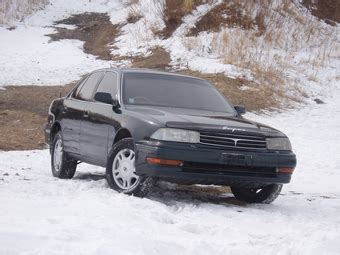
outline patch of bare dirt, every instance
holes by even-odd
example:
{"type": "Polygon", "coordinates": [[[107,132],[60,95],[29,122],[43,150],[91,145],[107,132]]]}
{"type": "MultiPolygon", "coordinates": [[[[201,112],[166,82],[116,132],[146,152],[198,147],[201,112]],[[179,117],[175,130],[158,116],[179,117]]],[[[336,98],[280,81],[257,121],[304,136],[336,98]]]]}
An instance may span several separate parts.
{"type": "Polygon", "coordinates": [[[25,110],[20,111],[8,110],[0,110],[0,150],[22,150],[39,149],[45,147],[43,132],[42,128],[43,124],[46,119],[41,116],[25,110]]]}
{"type": "Polygon", "coordinates": [[[340,1],[338,0],[303,0],[303,5],[304,5],[309,9],[312,14],[313,15],[323,20],[327,23],[334,26],[336,23],[340,23],[340,1]]]}
{"type": "Polygon", "coordinates": [[[166,70],[171,66],[169,65],[171,61],[170,54],[165,49],[160,47],[155,47],[157,48],[152,49],[150,56],[146,57],[142,56],[138,57],[134,57],[132,64],[133,67],[142,68],[157,69],[162,70],[166,70]]]}
{"type": "Polygon", "coordinates": [[[184,16],[189,14],[193,9],[202,4],[203,4],[204,0],[166,0],[165,3],[164,13],[163,20],[164,18],[165,28],[155,34],[165,39],[170,38],[173,33],[182,23],[182,19],[184,16]]]}
{"type": "Polygon", "coordinates": [[[6,87],[6,90],[0,90],[0,150],[19,150],[40,149],[46,147],[45,143],[43,129],[43,125],[46,123],[48,110],[50,104],[53,99],[57,98],[61,95],[66,95],[74,84],[70,84],[63,87],[57,86],[12,86],[6,87]]]}
{"type": "Polygon", "coordinates": [[[71,29],[56,27],[55,28],[57,32],[54,34],[49,34],[51,40],[56,41],[64,39],[75,39],[79,40],[84,41],[84,52],[97,56],[99,59],[108,60],[114,59],[111,53],[110,46],[114,41],[117,36],[119,36],[121,25],[113,24],[111,23],[109,15],[106,13],[94,13],[90,13],[76,14],[68,18],[55,22],[55,25],[61,25],[59,24],[70,25],[74,25],[77,27],[75,29],[71,29]]]}
{"type": "Polygon", "coordinates": [[[260,30],[265,30],[264,20],[262,20],[259,15],[253,19],[253,18],[246,14],[245,15],[244,9],[240,3],[236,1],[226,1],[216,6],[198,20],[193,28],[190,29],[188,36],[197,36],[200,32],[204,31],[213,32],[218,32],[223,27],[240,27],[247,30],[256,28],[256,26],[260,30]]]}

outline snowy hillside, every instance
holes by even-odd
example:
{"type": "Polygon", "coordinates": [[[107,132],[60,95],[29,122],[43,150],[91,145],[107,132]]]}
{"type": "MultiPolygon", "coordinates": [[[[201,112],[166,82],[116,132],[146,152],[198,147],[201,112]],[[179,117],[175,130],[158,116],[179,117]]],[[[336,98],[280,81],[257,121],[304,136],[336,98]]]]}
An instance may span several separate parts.
{"type": "MultiPolygon", "coordinates": [[[[170,0],[52,0],[32,1],[38,4],[29,8],[20,8],[17,1],[11,11],[0,16],[0,254],[170,254],[340,254],[340,156],[340,25],[317,17],[301,3],[311,1],[259,1],[185,0],[181,6],[170,0]],[[53,179],[50,168],[50,157],[43,140],[42,126],[45,122],[50,101],[72,87],[68,84],[94,69],[111,66],[129,66],[155,68],[181,72],[209,79],[235,103],[242,103],[254,111],[246,114],[247,118],[265,123],[281,130],[289,136],[298,160],[298,164],[290,184],[285,185],[281,194],[272,205],[247,205],[235,200],[231,194],[219,187],[183,187],[162,183],[149,198],[142,199],[123,195],[109,189],[102,168],[80,164],[74,180],[53,179]],[[324,100],[324,104],[315,104],[315,98],[324,100]],[[63,90],[52,85],[66,85],[63,90]],[[108,37],[99,38],[98,31],[108,37]]],[[[6,8],[9,1],[0,2],[0,12],[6,8]]]]}
{"type": "Polygon", "coordinates": [[[164,49],[170,57],[167,69],[198,71],[202,73],[220,73],[228,77],[239,78],[245,83],[238,89],[262,92],[263,87],[270,87],[273,95],[279,98],[284,93],[290,100],[300,101],[301,97],[327,95],[339,82],[340,31],[338,26],[331,26],[313,16],[310,12],[297,1],[265,1],[257,3],[246,1],[232,1],[227,4],[220,0],[198,1],[186,1],[192,5],[183,7],[164,0],[122,1],[87,0],[72,2],[61,0],[53,0],[44,8],[16,23],[13,29],[8,30],[8,26],[0,27],[0,64],[2,71],[0,86],[13,85],[62,85],[77,79],[82,75],[94,69],[114,65],[132,65],[135,58],[146,58],[153,54],[153,49],[164,49]],[[109,43],[112,51],[112,61],[102,61],[92,55],[83,53],[83,42],[78,40],[64,40],[52,41],[48,34],[55,33],[57,27],[73,31],[77,26],[63,24],[55,25],[59,20],[84,12],[108,13],[111,23],[118,26],[118,36],[109,43]],[[177,19],[174,25],[169,25],[172,19],[177,19]],[[16,75],[19,69],[21,76],[16,75]]]}
{"type": "Polygon", "coordinates": [[[111,63],[97,60],[95,56],[84,54],[82,41],[71,40],[49,43],[50,38],[45,35],[53,33],[54,29],[52,28],[53,22],[66,17],[72,14],[87,12],[91,11],[96,12],[105,12],[109,10],[115,13],[119,13],[124,6],[118,1],[93,1],[94,3],[87,1],[75,1],[69,4],[69,1],[57,0],[46,6],[46,8],[37,12],[23,21],[16,24],[16,30],[10,30],[0,27],[0,61],[1,71],[0,86],[9,85],[63,85],[67,83],[80,78],[80,76],[94,69],[102,67],[109,67],[111,63]]]}

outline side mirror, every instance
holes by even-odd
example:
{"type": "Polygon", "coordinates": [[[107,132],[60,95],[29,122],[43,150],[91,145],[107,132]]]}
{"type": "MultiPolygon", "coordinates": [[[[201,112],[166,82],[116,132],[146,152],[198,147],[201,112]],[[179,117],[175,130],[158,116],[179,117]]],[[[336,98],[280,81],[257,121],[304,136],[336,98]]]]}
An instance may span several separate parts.
{"type": "Polygon", "coordinates": [[[246,111],[245,107],[241,105],[236,105],[238,106],[234,106],[235,109],[238,115],[242,115],[246,113],[246,111]]]}
{"type": "Polygon", "coordinates": [[[101,92],[97,92],[94,97],[94,98],[96,101],[108,104],[113,104],[115,100],[114,101],[110,93],[101,92]]]}

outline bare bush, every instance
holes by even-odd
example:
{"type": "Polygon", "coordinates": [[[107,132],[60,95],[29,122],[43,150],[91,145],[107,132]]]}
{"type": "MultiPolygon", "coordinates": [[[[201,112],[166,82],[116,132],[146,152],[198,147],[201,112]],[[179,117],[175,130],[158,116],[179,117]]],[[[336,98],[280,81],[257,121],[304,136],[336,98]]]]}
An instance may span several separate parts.
{"type": "Polygon", "coordinates": [[[177,28],[181,25],[183,21],[182,20],[185,15],[187,15],[192,12],[193,9],[202,4],[203,4],[204,0],[165,0],[165,5],[163,19],[164,19],[165,27],[163,30],[158,33],[158,35],[164,38],[169,38],[177,28]]]}
{"type": "Polygon", "coordinates": [[[49,3],[49,0],[1,0],[0,3],[0,25],[13,25],[16,21],[20,21],[24,19],[25,17],[42,8],[49,3]]]}
{"type": "Polygon", "coordinates": [[[212,9],[206,16],[201,18],[196,25],[195,30],[190,31],[189,36],[183,45],[190,51],[202,48],[209,44],[212,54],[221,58],[225,64],[230,64],[242,68],[250,70],[258,83],[267,86],[281,87],[285,87],[288,92],[294,94],[298,89],[299,79],[295,79],[303,74],[316,82],[321,68],[328,66],[332,58],[339,56],[339,46],[337,29],[320,22],[296,1],[286,0],[271,1],[267,0],[252,1],[238,0],[228,1],[228,6],[225,2],[212,9]],[[232,16],[223,14],[234,8],[233,14],[238,12],[242,14],[231,20],[232,16]],[[207,42],[206,30],[211,32],[210,42],[207,42]],[[249,23],[252,26],[244,26],[249,23]]]}
{"type": "Polygon", "coordinates": [[[143,17],[143,16],[140,11],[136,6],[137,5],[131,5],[129,9],[128,17],[127,18],[127,22],[130,23],[135,23],[143,17]]]}

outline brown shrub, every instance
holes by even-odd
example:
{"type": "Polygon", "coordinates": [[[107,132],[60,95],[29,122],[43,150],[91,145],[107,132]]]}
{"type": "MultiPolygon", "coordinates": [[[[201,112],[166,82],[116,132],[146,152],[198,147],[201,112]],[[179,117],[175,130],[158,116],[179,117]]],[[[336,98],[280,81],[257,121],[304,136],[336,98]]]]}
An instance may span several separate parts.
{"type": "Polygon", "coordinates": [[[12,25],[13,24],[17,21],[21,21],[27,16],[33,13],[38,10],[44,8],[48,3],[49,5],[49,0],[25,0],[27,1],[19,0],[1,0],[0,3],[0,24],[8,25],[12,25]]]}
{"type": "Polygon", "coordinates": [[[196,7],[202,4],[204,0],[165,0],[165,5],[163,19],[164,19],[165,27],[163,30],[158,32],[157,35],[162,37],[166,39],[170,37],[175,30],[182,24],[182,18],[186,15],[187,15],[196,7]]]}
{"type": "Polygon", "coordinates": [[[229,3],[224,2],[218,5],[213,8],[206,14],[202,17],[198,21],[193,28],[189,31],[188,36],[197,36],[201,31],[218,32],[223,26],[232,27],[240,27],[247,30],[255,28],[256,25],[262,29],[260,30],[265,30],[264,18],[259,16],[257,19],[253,20],[250,15],[244,13],[244,6],[237,1],[227,2],[229,3]],[[259,25],[256,23],[259,22],[259,25]]]}
{"type": "Polygon", "coordinates": [[[335,25],[335,22],[339,23],[340,21],[340,1],[338,0],[303,0],[303,5],[304,5],[309,9],[312,14],[313,15],[321,19],[325,20],[325,22],[331,25],[335,25]]]}
{"type": "Polygon", "coordinates": [[[169,64],[171,61],[170,55],[164,48],[158,47],[151,49],[151,55],[147,57],[144,56],[134,57],[132,64],[133,67],[154,69],[165,70],[169,68],[170,66],[169,64]]]}
{"type": "Polygon", "coordinates": [[[140,20],[140,19],[144,16],[140,14],[140,13],[136,7],[135,8],[133,4],[130,8],[127,19],[128,24],[129,23],[135,23],[140,20]]]}

